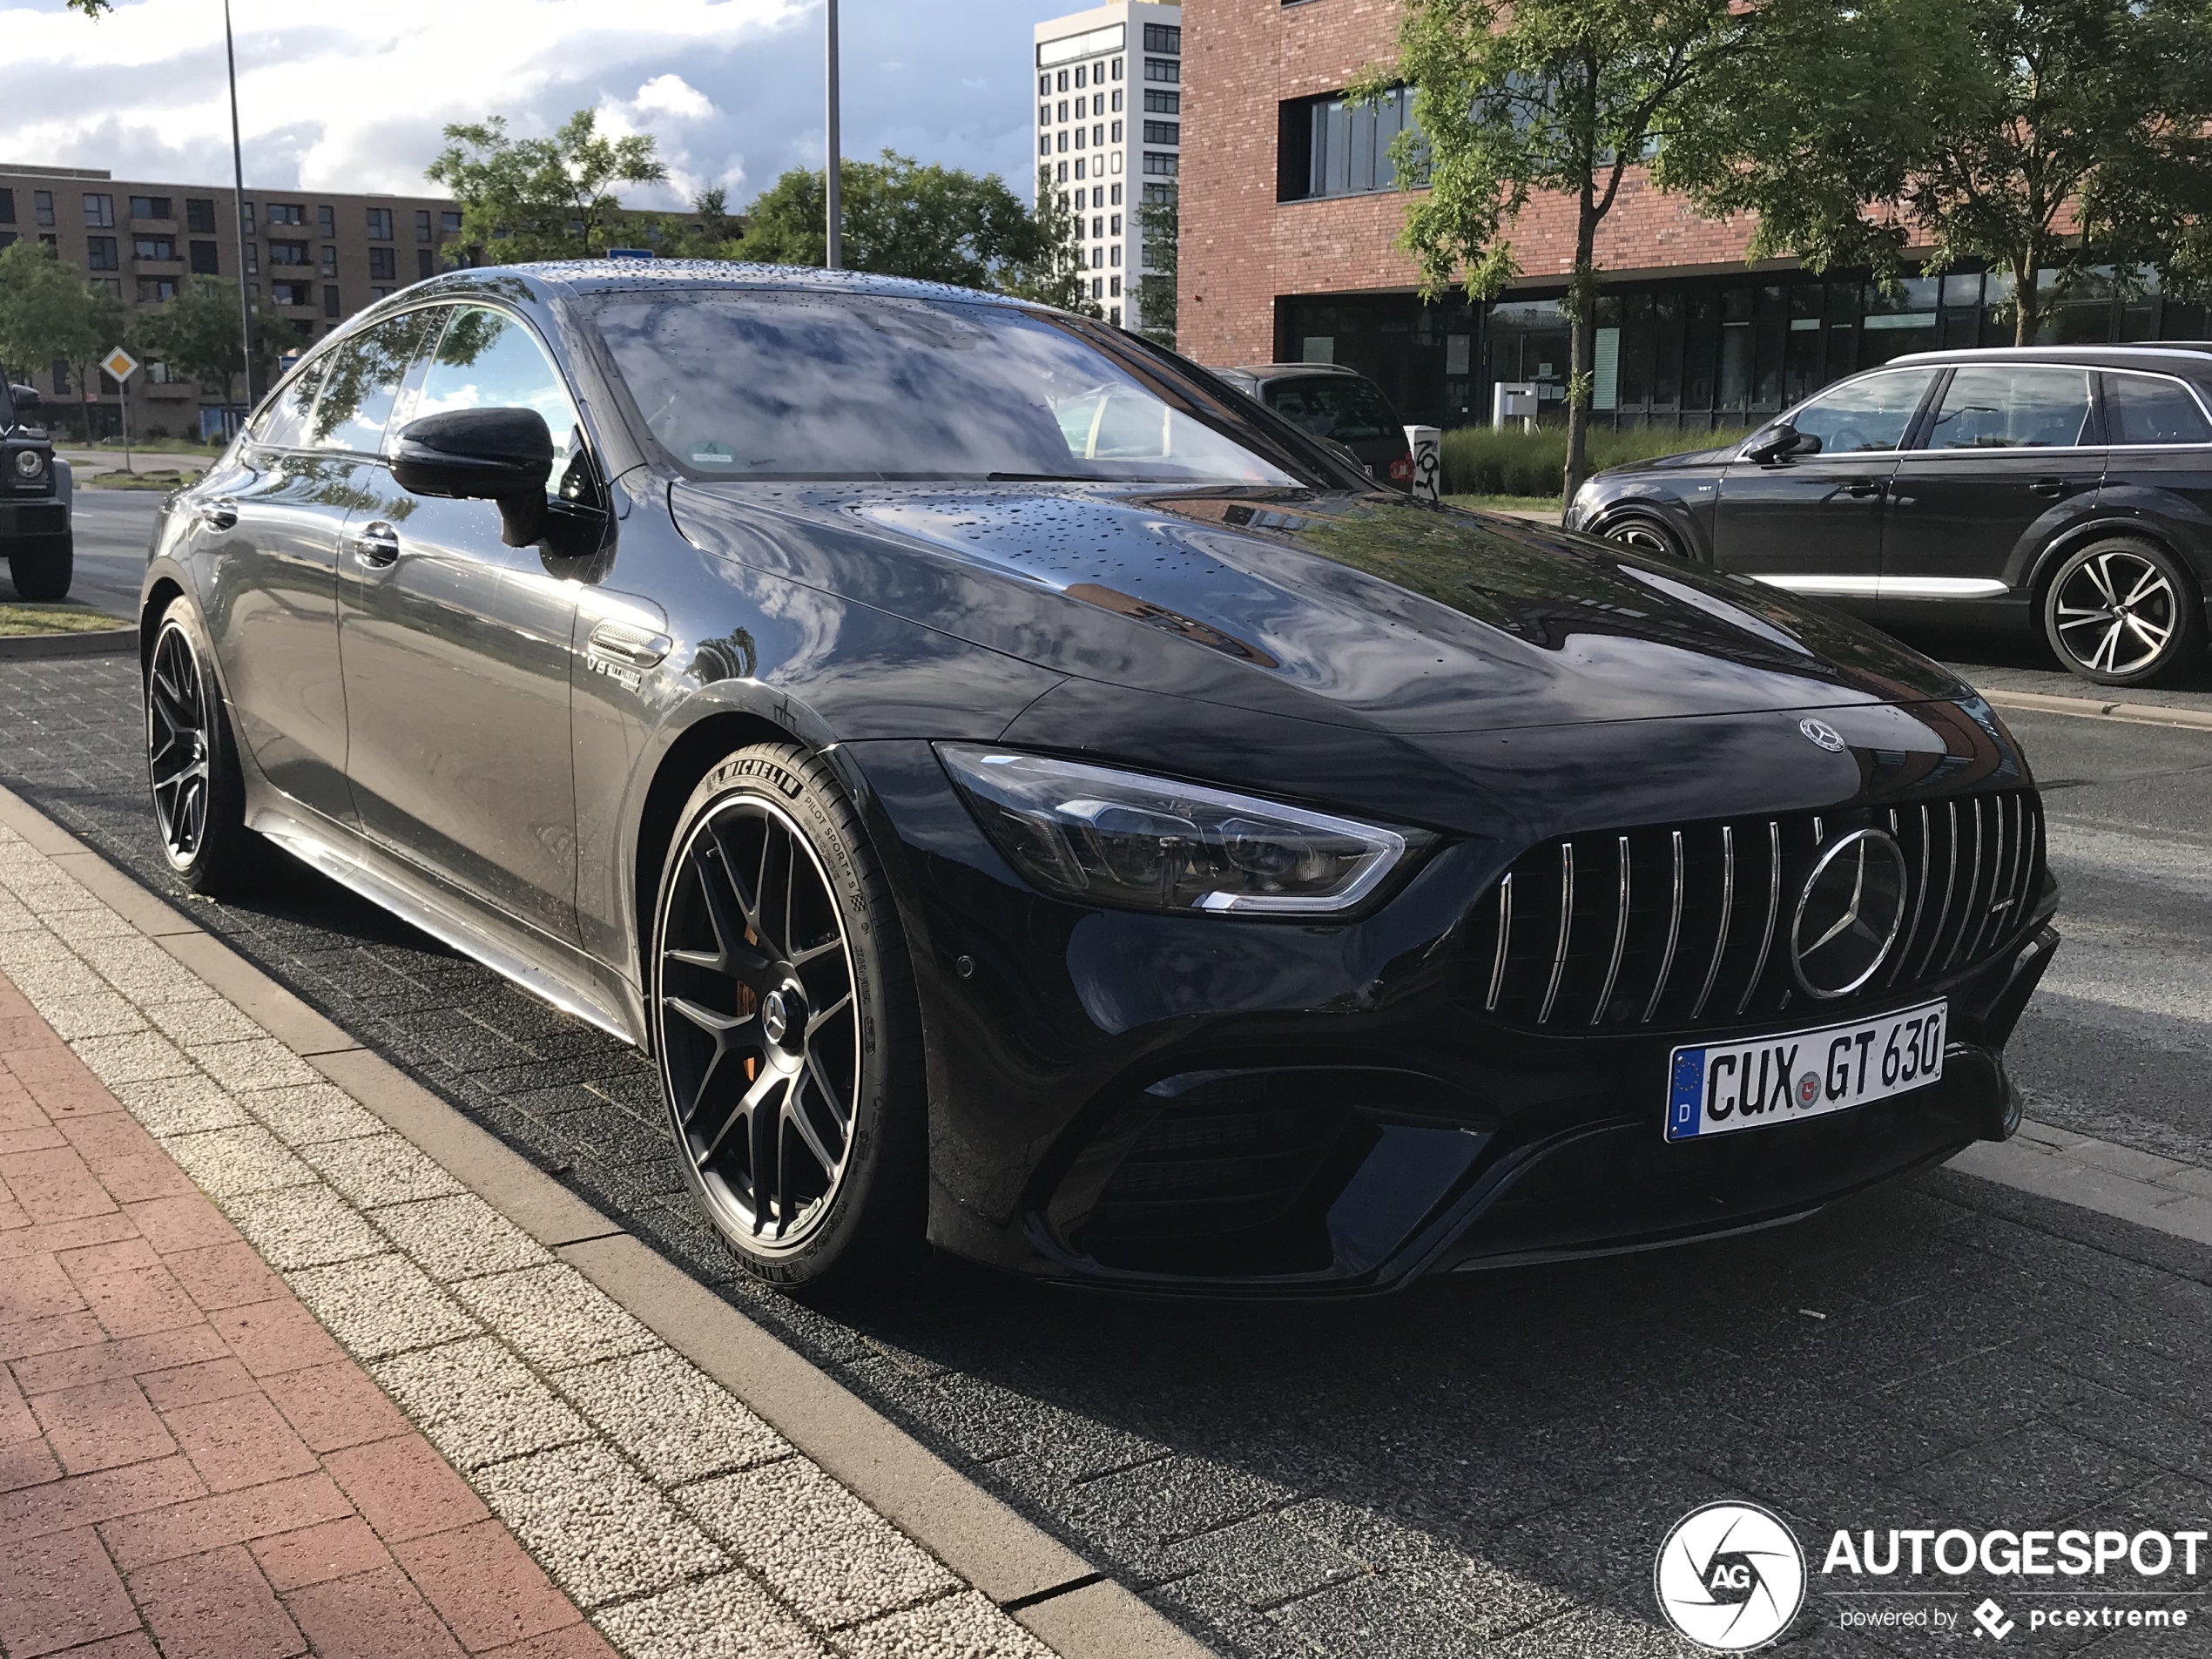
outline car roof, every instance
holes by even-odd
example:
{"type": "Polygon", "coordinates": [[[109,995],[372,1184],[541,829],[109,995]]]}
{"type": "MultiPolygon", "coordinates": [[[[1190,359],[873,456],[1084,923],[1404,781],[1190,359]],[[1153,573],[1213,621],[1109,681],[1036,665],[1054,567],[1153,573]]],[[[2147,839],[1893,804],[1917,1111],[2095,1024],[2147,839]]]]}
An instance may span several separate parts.
{"type": "Polygon", "coordinates": [[[520,286],[541,300],[556,292],[569,298],[619,293],[730,289],[779,290],[960,300],[1014,307],[1034,307],[1037,302],[947,284],[860,272],[710,260],[593,259],[469,267],[446,272],[402,290],[392,297],[415,300],[449,290],[475,294],[520,286]]]}
{"type": "Polygon", "coordinates": [[[1925,352],[1900,355],[1882,367],[2006,362],[2028,360],[2093,366],[2148,367],[2157,364],[2202,374],[2212,369],[2212,341],[2157,341],[2152,342],[1988,347],[1925,352]]]}
{"type": "Polygon", "coordinates": [[[1339,376],[1354,378],[1366,378],[1347,366],[1318,363],[1271,363],[1268,364],[1238,366],[1231,369],[1213,371],[1217,373],[1234,373],[1264,381],[1304,375],[1339,376]]]}

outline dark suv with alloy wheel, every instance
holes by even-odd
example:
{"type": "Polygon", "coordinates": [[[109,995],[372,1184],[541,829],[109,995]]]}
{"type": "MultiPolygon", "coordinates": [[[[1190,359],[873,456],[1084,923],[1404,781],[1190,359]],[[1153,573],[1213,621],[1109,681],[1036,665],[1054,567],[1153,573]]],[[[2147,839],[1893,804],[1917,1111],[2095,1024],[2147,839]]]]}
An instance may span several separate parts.
{"type": "Polygon", "coordinates": [[[4,368],[0,368],[0,556],[4,556],[19,598],[46,603],[65,597],[71,584],[72,560],[68,469],[56,456],[41,420],[42,401],[33,388],[9,384],[4,368]]]}
{"type": "Polygon", "coordinates": [[[1968,624],[2042,632],[2067,669],[2100,685],[2137,685],[2185,670],[2205,655],[2208,580],[2212,580],[2212,344],[2169,342],[2154,345],[1991,349],[1913,354],[1824,388],[1734,448],[1679,455],[1610,470],[1590,480],[1569,507],[1567,525],[1637,547],[1685,556],[1841,605],[1889,625],[1968,624]]]}

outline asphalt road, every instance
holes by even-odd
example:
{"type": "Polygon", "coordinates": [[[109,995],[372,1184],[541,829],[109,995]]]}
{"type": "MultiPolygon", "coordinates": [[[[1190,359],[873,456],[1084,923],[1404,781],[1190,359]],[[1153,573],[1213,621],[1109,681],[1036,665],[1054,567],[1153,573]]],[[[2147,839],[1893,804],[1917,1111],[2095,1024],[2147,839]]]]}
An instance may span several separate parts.
{"type": "MultiPolygon", "coordinates": [[[[683,1196],[639,1059],[280,858],[251,903],[190,906],[195,918],[768,1325],[1224,1652],[1259,1656],[1615,1656],[1686,1652],[1653,1629],[1652,1554],[1668,1527],[1694,1505],[1736,1494],[1767,1503],[1816,1541],[1838,1527],[2212,1526],[2212,1251],[1944,1170],[1867,1196],[1792,1229],[1635,1258],[1460,1278],[1371,1305],[1303,1308],[1187,1306],[1044,1291],[950,1264],[900,1305],[824,1314],[745,1285],[683,1196]]],[[[2068,941],[2014,1048],[2034,1115],[2212,1169],[2212,735],[2025,713],[2012,719],[2045,779],[2068,941]]],[[[163,891],[141,778],[135,677],[127,659],[0,664],[0,778],[163,891]]],[[[1939,1643],[1919,1631],[1844,1635],[1818,1593],[1788,1652],[1925,1654],[1939,1643]]],[[[2127,1631],[2065,1645],[2103,1656],[2202,1649],[2136,1646],[2127,1631]]]]}
{"type": "MultiPolygon", "coordinates": [[[[79,488],[74,494],[71,518],[74,530],[74,574],[70,597],[73,602],[126,618],[136,617],[138,590],[153,521],[165,495],[161,491],[79,488]]],[[[15,597],[3,562],[0,562],[0,596],[15,597]]]]}

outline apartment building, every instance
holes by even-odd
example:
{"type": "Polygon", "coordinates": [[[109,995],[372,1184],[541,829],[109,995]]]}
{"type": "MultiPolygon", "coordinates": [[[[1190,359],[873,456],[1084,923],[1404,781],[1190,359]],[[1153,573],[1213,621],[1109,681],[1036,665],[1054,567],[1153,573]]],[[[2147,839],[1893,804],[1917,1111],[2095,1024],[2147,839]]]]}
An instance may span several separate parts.
{"type": "MultiPolygon", "coordinates": [[[[1409,97],[1353,108],[1342,92],[1365,68],[1395,55],[1398,0],[1186,0],[1183,64],[1187,92],[1177,318],[1179,349],[1206,364],[1335,361],[1376,378],[1407,418],[1448,427],[1487,421],[1494,381],[1534,381],[1547,418],[1562,418],[1569,365],[1563,299],[1572,258],[1574,216],[1565,199],[1538,199],[1511,232],[1522,276],[1497,301],[1474,306],[1458,294],[1424,304],[1411,260],[1397,245],[1407,204],[1389,150],[1412,117],[1409,97]]],[[[1604,224],[1597,249],[1608,281],[1598,315],[1592,413],[1600,423],[1706,428],[1755,424],[1832,380],[1912,350],[2012,342],[2007,276],[1967,268],[1909,277],[1897,293],[1878,292],[1861,272],[1806,273],[1787,260],[1747,267],[1748,224],[1709,221],[1633,174],[1604,224]]],[[[2047,336],[2068,341],[2207,338],[2207,308],[2106,276],[2051,299],[2047,336]]]]}
{"type": "Polygon", "coordinates": [[[1136,209],[1144,199],[1165,200],[1179,177],[1183,95],[1181,6],[1117,0],[1114,3],[1038,24],[1032,31],[1036,96],[1036,160],[1044,186],[1058,192],[1080,225],[1078,240],[1092,299],[1103,307],[1109,321],[1134,331],[1141,327],[1137,280],[1143,271],[1143,240],[1136,209]]]}
{"type": "MultiPolygon", "coordinates": [[[[0,247],[23,238],[37,238],[132,307],[155,306],[172,297],[192,274],[240,277],[307,337],[320,336],[378,298],[443,268],[456,255],[462,213],[449,199],[291,190],[247,191],[243,201],[228,187],[118,180],[105,170],[0,165],[0,247]],[[244,271],[239,271],[240,227],[244,232],[244,271]]],[[[195,435],[221,424],[222,391],[179,381],[153,362],[128,384],[132,432],[195,435]]],[[[122,397],[105,373],[94,387],[74,386],[67,365],[8,365],[11,374],[28,375],[56,403],[85,403],[95,432],[119,429],[122,397]]]]}

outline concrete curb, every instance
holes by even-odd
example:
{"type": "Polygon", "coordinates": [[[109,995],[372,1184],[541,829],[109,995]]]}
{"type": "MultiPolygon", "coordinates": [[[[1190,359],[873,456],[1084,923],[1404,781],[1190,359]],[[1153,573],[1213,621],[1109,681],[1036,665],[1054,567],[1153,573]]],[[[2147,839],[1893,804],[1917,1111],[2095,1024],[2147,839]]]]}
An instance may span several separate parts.
{"type": "Polygon", "coordinates": [[[1999,690],[1984,690],[1979,693],[1994,707],[2192,729],[2212,730],[2212,711],[2207,711],[1999,690]]]}
{"type": "Polygon", "coordinates": [[[80,632],[0,637],[0,661],[60,658],[126,655],[138,650],[139,636],[136,628],[122,627],[80,632]]]}
{"type": "Polygon", "coordinates": [[[494,1209],[584,1275],[605,1294],[730,1393],[842,1485],[1067,1659],[1205,1659],[1211,1650],[883,1416],[826,1372],[657,1253],[516,1152],[357,1041],[11,792],[0,787],[0,820],[147,934],[152,941],[494,1209]]]}

